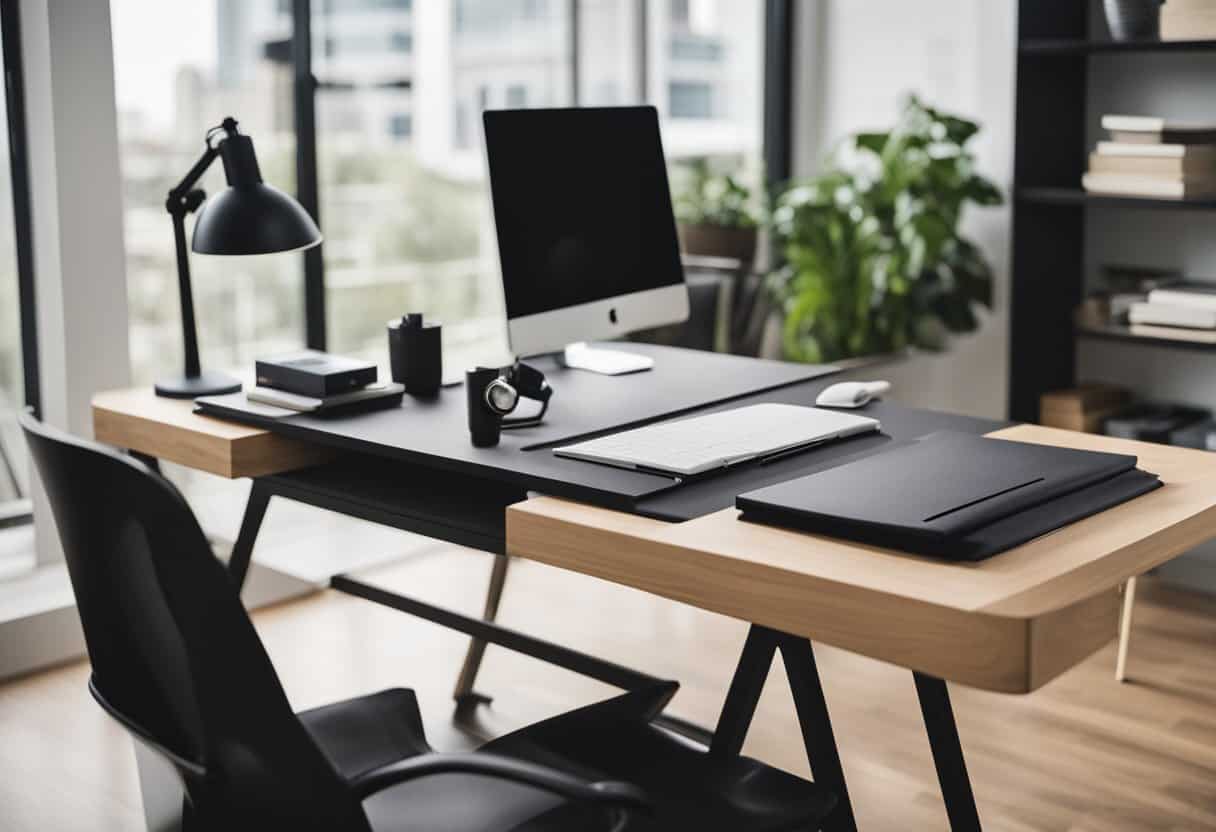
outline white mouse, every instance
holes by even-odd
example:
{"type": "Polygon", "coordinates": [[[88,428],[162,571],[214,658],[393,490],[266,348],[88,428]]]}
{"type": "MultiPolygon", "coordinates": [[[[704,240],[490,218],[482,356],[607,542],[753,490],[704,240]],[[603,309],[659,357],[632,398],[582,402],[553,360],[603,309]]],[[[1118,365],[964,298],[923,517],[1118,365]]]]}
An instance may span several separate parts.
{"type": "Polygon", "coordinates": [[[890,383],[886,381],[874,381],[870,382],[843,382],[834,384],[821,391],[815,402],[817,406],[845,408],[858,408],[864,406],[874,399],[889,391],[890,383]]]}

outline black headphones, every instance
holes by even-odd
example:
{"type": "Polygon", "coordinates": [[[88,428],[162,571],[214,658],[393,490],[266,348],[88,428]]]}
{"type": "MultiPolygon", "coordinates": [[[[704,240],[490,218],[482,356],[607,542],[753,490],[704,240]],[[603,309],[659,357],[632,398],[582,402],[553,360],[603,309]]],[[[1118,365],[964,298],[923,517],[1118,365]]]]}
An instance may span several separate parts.
{"type": "Polygon", "coordinates": [[[481,447],[497,445],[499,430],[537,426],[541,423],[547,411],[553,391],[542,372],[531,366],[518,362],[506,368],[477,368],[466,373],[466,390],[468,399],[469,423],[474,445],[481,447]],[[542,407],[537,414],[525,417],[508,418],[522,398],[539,401],[542,407]]]}
{"type": "Polygon", "coordinates": [[[517,361],[510,367],[503,370],[501,375],[487,385],[483,394],[483,399],[489,408],[503,418],[502,425],[503,429],[533,426],[541,422],[546,412],[553,392],[542,372],[531,366],[517,361]],[[521,397],[541,402],[541,410],[533,416],[518,418],[507,418],[508,414],[514,411],[521,397]]]}

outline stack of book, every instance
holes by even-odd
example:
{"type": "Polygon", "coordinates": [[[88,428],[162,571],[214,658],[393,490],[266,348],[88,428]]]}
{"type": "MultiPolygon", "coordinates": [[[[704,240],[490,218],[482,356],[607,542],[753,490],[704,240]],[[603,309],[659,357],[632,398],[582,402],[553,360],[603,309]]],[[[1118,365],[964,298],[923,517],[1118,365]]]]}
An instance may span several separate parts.
{"type": "Polygon", "coordinates": [[[1163,41],[1194,40],[1216,39],[1216,0],[1169,0],[1160,9],[1160,36],[1163,41]]]}
{"type": "Polygon", "coordinates": [[[404,388],[401,384],[378,384],[378,367],[373,363],[315,351],[308,350],[286,356],[256,361],[257,385],[245,394],[250,401],[298,412],[327,411],[359,405],[371,406],[379,404],[388,405],[401,400],[404,388]]]}
{"type": "Polygon", "coordinates": [[[1110,132],[1111,140],[1099,142],[1089,159],[1089,169],[1082,179],[1085,190],[1094,193],[1155,198],[1180,199],[1216,196],[1216,122],[1200,123],[1173,122],[1162,118],[1118,115],[1104,115],[1101,126],[1110,132]]]}
{"type": "Polygon", "coordinates": [[[1145,301],[1134,303],[1129,310],[1128,317],[1132,333],[1145,336],[1216,344],[1216,284],[1182,282],[1155,289],[1149,292],[1145,301]]]}

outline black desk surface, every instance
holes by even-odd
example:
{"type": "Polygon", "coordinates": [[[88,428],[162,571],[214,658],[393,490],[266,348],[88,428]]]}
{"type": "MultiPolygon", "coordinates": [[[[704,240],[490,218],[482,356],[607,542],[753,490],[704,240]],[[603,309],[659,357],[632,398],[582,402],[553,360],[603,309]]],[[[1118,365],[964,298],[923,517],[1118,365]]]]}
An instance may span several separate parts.
{"type": "MultiPolygon", "coordinates": [[[[908,408],[877,401],[861,411],[882,421],[882,434],[857,437],[764,464],[742,465],[729,471],[680,483],[671,478],[554,456],[551,448],[571,439],[695,411],[700,414],[762,402],[812,405],[817,393],[833,381],[822,378],[834,369],[628,343],[624,349],[655,354],[656,368],[648,372],[612,377],[542,365],[556,392],[545,425],[504,433],[499,447],[475,449],[469,440],[463,387],[447,388],[436,399],[407,399],[403,407],[337,418],[300,414],[277,419],[242,410],[244,394],[209,398],[202,403],[204,412],[255,425],[277,433],[399,463],[402,477],[416,478],[421,470],[442,470],[556,496],[566,497],[666,520],[684,520],[733,505],[737,494],[835,465],[849,458],[879,451],[891,440],[912,439],[944,428],[984,434],[1006,423],[908,408]]],[[[375,465],[380,477],[386,476],[384,465],[375,465]]]]}

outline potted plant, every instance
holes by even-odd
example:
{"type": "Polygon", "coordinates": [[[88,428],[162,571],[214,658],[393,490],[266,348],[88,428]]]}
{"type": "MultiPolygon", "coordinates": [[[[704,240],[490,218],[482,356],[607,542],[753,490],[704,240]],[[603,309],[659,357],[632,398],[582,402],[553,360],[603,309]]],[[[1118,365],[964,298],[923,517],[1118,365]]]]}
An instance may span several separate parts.
{"type": "Polygon", "coordinates": [[[740,261],[743,271],[750,269],[755,255],[758,223],[760,212],[751,190],[732,175],[714,173],[707,159],[693,161],[685,173],[686,182],[676,195],[674,208],[677,218],[682,251],[691,255],[730,258],[740,261]]]}
{"type": "Polygon", "coordinates": [[[976,172],[975,157],[966,146],[979,129],[976,123],[935,110],[910,95],[895,126],[889,132],[856,134],[841,144],[824,174],[791,185],[777,198],[771,222],[786,262],[768,278],[783,315],[782,347],[788,358],[810,362],[830,361],[857,356],[901,352],[910,347],[937,351],[945,348],[950,333],[970,332],[977,328],[976,306],[992,306],[992,269],[980,249],[958,232],[959,219],[966,204],[997,205],[1003,199],[994,183],[976,172]]]}

